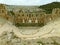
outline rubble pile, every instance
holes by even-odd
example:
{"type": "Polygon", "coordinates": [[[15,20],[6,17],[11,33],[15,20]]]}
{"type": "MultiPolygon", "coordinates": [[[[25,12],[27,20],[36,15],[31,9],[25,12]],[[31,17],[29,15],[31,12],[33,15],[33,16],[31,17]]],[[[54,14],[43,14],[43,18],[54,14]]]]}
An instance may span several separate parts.
{"type": "Polygon", "coordinates": [[[20,41],[21,42],[20,38],[17,37],[14,33],[15,32],[10,32],[4,31],[0,37],[0,45],[20,45],[20,41]]]}

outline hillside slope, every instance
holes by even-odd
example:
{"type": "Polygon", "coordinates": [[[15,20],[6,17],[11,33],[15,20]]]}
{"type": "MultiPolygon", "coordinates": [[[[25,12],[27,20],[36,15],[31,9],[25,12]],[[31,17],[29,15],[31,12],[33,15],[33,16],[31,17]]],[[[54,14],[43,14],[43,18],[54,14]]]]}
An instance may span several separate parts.
{"type": "Polygon", "coordinates": [[[39,6],[39,8],[45,9],[46,11],[46,13],[51,13],[52,11],[52,9],[56,8],[60,8],[60,2],[54,2],[44,5],[39,6]]]}

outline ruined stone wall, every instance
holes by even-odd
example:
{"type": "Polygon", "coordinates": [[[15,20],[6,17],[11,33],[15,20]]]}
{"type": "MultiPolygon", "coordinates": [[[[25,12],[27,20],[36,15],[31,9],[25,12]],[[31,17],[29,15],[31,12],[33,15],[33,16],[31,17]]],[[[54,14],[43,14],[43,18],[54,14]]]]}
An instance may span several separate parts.
{"type": "Polygon", "coordinates": [[[5,5],[1,4],[0,5],[0,17],[6,18],[7,14],[7,9],[6,11],[5,5]]]}
{"type": "Polygon", "coordinates": [[[60,9],[58,8],[53,9],[51,14],[46,14],[46,13],[42,11],[43,12],[31,12],[25,13],[27,12],[20,12],[22,11],[18,12],[13,11],[14,15],[13,15],[9,12],[8,14],[8,10],[7,12],[5,5],[1,4],[0,5],[0,17],[2,17],[13,23],[30,23],[35,24],[33,23],[40,24],[45,24],[52,20],[56,19],[56,18],[60,17],[60,9]]]}
{"type": "Polygon", "coordinates": [[[60,8],[56,8],[52,10],[52,15],[53,19],[55,19],[59,17],[60,17],[60,8]]]}
{"type": "Polygon", "coordinates": [[[15,14],[17,15],[16,18],[16,22],[19,23],[17,22],[21,23],[19,22],[24,23],[40,23],[41,22],[42,23],[41,19],[42,21],[45,16],[45,14],[37,13],[17,13],[19,14],[15,14]],[[28,21],[31,20],[31,22],[28,21]]]}

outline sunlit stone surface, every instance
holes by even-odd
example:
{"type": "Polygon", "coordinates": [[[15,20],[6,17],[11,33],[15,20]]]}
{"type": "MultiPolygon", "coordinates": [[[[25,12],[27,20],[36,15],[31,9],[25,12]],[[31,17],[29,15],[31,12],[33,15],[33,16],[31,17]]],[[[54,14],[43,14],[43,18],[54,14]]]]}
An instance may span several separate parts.
{"type": "Polygon", "coordinates": [[[54,21],[55,22],[51,22],[46,25],[43,27],[21,27],[17,28],[16,26],[12,25],[13,24],[9,22],[1,18],[0,20],[3,20],[4,20],[5,23],[3,23],[3,21],[1,21],[0,26],[1,24],[0,29],[0,45],[60,45],[60,23],[59,19],[54,21]]]}

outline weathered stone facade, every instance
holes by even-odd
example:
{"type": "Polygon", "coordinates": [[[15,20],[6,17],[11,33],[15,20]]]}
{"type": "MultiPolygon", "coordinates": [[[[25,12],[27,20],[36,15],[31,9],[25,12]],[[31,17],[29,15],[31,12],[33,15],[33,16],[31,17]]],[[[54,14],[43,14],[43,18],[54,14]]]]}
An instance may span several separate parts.
{"type": "Polygon", "coordinates": [[[46,14],[43,9],[42,12],[40,9],[34,12],[33,10],[31,13],[31,9],[29,12],[29,10],[26,12],[25,13],[23,9],[16,11],[12,10],[12,12],[8,11],[7,10],[5,6],[6,5],[0,4],[0,17],[6,18],[9,22],[10,21],[15,24],[31,24],[29,25],[35,24],[33,25],[38,24],[39,25],[40,24],[44,25],[48,22],[55,19],[55,18],[59,17],[60,11],[60,9],[58,8],[53,9],[51,14],[46,14]]]}
{"type": "Polygon", "coordinates": [[[7,14],[7,9],[6,11],[5,5],[1,4],[0,5],[0,17],[6,18],[7,14]]]}
{"type": "Polygon", "coordinates": [[[16,15],[16,21],[17,19],[16,23],[44,23],[42,22],[46,19],[42,19],[45,17],[45,13],[42,14],[38,13],[18,13],[17,17],[16,15]],[[41,22],[41,20],[42,20],[42,21],[41,22]]]}

